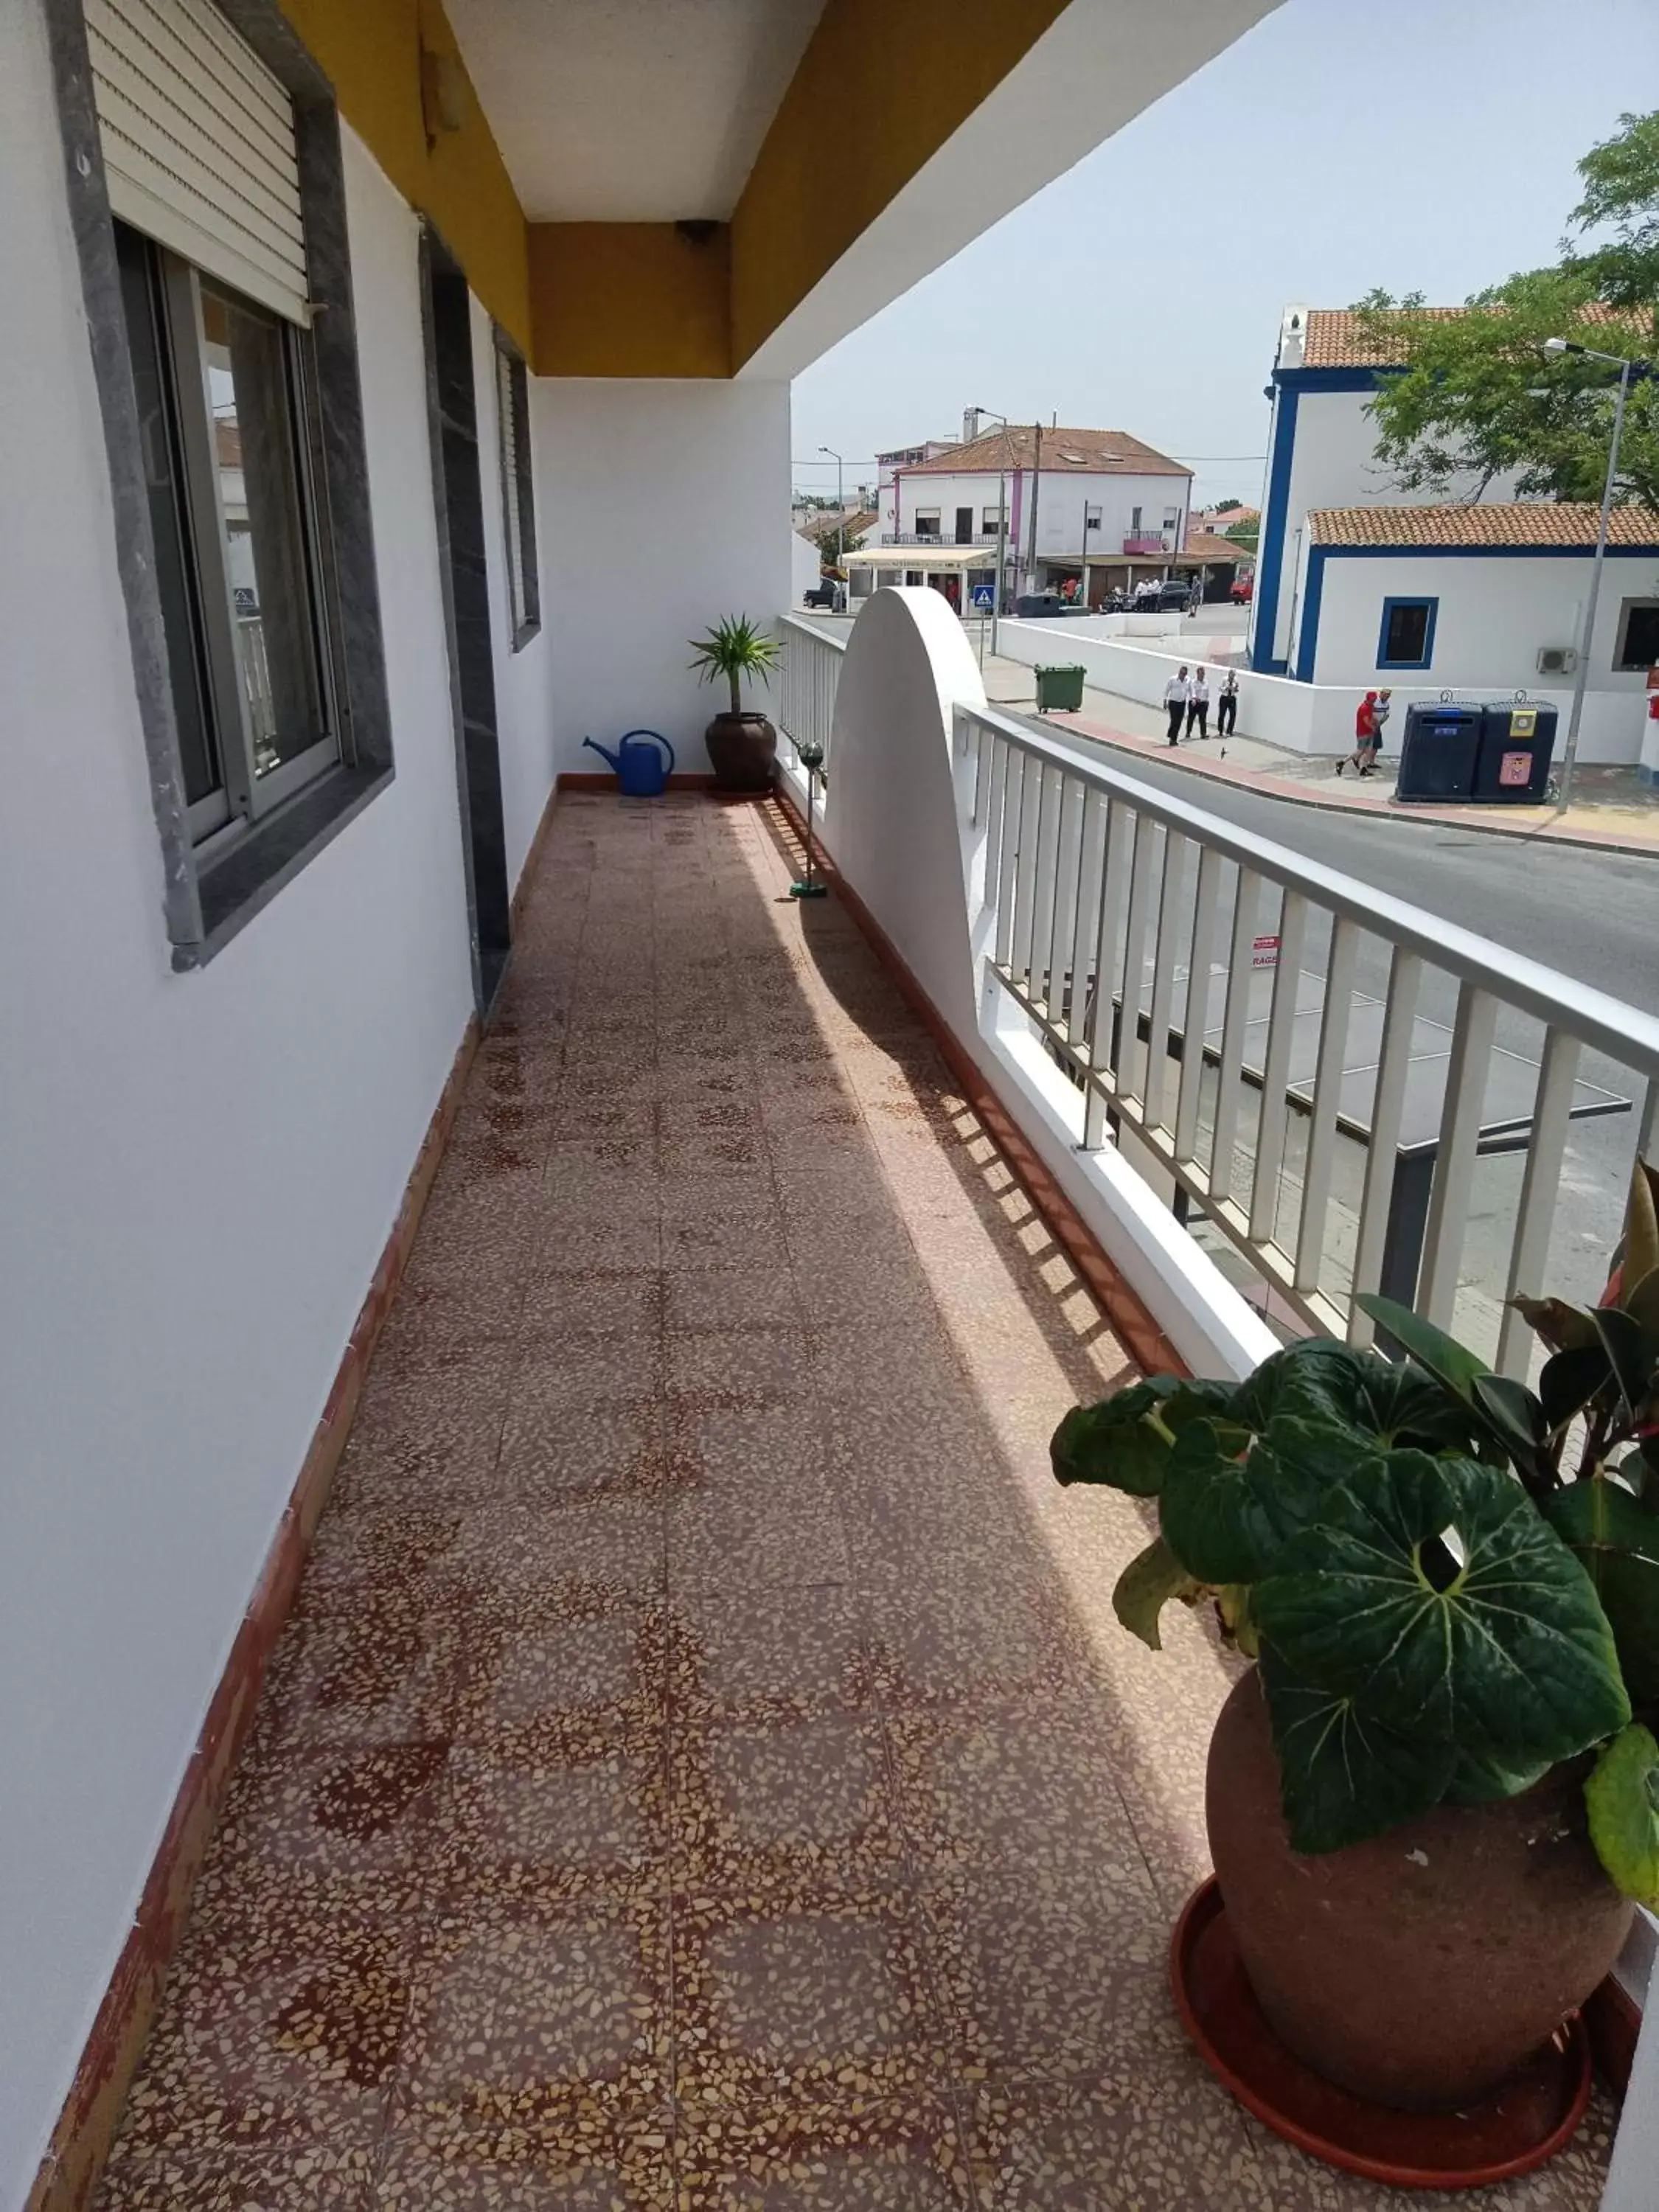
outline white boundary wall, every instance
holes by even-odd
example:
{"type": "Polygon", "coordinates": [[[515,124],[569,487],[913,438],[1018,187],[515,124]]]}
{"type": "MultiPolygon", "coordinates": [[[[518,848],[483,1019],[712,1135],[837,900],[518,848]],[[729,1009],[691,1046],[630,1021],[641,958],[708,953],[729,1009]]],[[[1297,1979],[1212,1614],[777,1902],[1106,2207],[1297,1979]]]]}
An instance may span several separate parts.
{"type": "MultiPolygon", "coordinates": [[[[1085,666],[1087,685],[1148,706],[1161,706],[1165,685],[1184,660],[1190,668],[1202,659],[1200,642],[1178,653],[1089,635],[1083,621],[1041,623],[1006,620],[1000,624],[1000,651],[1007,657],[1030,665],[1068,662],[1085,666]]],[[[1334,757],[1352,749],[1355,714],[1366,687],[1310,684],[1239,668],[1238,733],[1307,756],[1334,757]]],[[[1641,702],[1621,693],[1590,691],[1586,696],[1579,757],[1589,764],[1635,763],[1642,739],[1641,702]]],[[[1417,701],[1438,702],[1445,687],[1394,684],[1389,744],[1397,752],[1406,707],[1417,701]]],[[[1555,705],[1559,714],[1558,752],[1565,736],[1571,690],[1526,689],[1530,702],[1555,705]]],[[[1491,688],[1457,692],[1456,696],[1486,699],[1510,696],[1491,688]]]]}

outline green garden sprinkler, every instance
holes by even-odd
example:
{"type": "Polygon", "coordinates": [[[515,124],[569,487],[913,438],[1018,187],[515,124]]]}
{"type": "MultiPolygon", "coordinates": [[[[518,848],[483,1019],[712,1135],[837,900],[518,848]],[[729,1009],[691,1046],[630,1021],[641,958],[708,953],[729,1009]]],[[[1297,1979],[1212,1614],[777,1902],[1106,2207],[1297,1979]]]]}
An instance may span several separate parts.
{"type": "Polygon", "coordinates": [[[813,807],[817,775],[824,758],[823,744],[814,740],[801,741],[792,738],[799,759],[806,774],[808,787],[805,847],[805,868],[803,878],[792,883],[789,894],[796,899],[817,899],[827,896],[827,886],[815,876],[814,858],[813,807]]]}

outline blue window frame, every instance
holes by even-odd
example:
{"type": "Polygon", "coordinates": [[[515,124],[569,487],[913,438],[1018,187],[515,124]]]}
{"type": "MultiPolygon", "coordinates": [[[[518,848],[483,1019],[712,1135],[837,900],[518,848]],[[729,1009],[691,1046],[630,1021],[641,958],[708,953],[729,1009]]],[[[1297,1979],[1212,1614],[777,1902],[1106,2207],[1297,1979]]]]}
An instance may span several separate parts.
{"type": "Polygon", "coordinates": [[[1378,669],[1428,669],[1431,664],[1438,601],[1437,597],[1386,597],[1382,602],[1376,660],[1378,669]]]}

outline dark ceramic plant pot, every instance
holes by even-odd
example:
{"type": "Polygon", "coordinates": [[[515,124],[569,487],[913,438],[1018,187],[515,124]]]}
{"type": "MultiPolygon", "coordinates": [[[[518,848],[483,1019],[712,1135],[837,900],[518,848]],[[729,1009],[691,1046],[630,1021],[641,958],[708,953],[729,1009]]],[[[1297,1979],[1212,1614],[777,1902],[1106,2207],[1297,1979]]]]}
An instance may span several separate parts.
{"type": "Polygon", "coordinates": [[[775,776],[777,742],[775,727],[764,714],[746,711],[737,714],[724,712],[716,715],[705,730],[705,741],[718,789],[732,792],[764,793],[771,788],[775,776]]]}
{"type": "Polygon", "coordinates": [[[1623,1946],[1634,1909],[1613,1887],[1589,1843],[1582,1792],[1583,1763],[1557,1769],[1521,1797],[1485,1805],[1437,1808],[1380,1837],[1328,1855],[1305,1857],[1291,1851],[1280,1805],[1280,1773],[1255,1670],[1236,1685],[1216,1724],[1207,1762],[1206,1820],[1212,1856],[1233,1938],[1263,2012],[1288,2050],[1322,2077],[1374,2103],[1420,2112],[1453,2111],[1477,2100],[1509,2076],[1598,1985],[1623,1946]]]}

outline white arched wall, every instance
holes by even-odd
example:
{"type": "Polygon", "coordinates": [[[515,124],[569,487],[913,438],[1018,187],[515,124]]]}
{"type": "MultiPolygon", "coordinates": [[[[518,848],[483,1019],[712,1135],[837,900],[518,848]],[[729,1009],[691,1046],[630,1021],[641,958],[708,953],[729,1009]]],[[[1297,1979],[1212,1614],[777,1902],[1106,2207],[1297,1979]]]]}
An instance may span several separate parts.
{"type": "MultiPolygon", "coordinates": [[[[1243,1376],[1276,1347],[1276,1340],[1115,1147],[1084,1152],[1081,1098],[1047,1054],[1031,1024],[985,968],[991,912],[983,906],[984,830],[972,824],[972,748],[957,762],[952,729],[955,708],[985,709],[983,686],[964,629],[941,595],[928,588],[884,587],[860,612],[838,672],[822,841],[838,872],[1009,1112],[1085,1224],[1183,1360],[1198,1374],[1243,1376]]],[[[785,775],[799,804],[805,789],[798,769],[785,775]]]]}
{"type": "Polygon", "coordinates": [[[969,1041],[976,1030],[976,998],[961,818],[951,771],[951,722],[955,703],[983,708],[985,693],[965,631],[942,595],[927,587],[889,587],[872,594],[854,624],[836,691],[832,744],[834,771],[825,806],[823,841],[842,873],[958,1039],[969,1041]]]}

